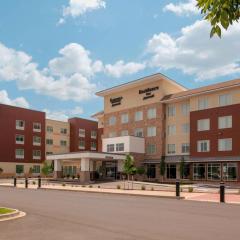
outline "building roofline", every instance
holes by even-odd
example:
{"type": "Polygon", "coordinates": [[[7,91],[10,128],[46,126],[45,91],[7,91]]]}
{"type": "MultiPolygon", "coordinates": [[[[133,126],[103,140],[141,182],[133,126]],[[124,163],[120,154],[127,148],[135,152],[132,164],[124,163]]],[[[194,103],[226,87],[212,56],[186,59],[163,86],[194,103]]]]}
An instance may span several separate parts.
{"type": "Polygon", "coordinates": [[[165,75],[160,73],[156,73],[151,75],[150,75],[130,81],[130,82],[125,83],[115,86],[96,92],[97,97],[98,96],[104,96],[111,92],[112,91],[119,89],[119,90],[124,87],[127,86],[131,86],[137,83],[139,83],[145,81],[149,78],[155,77],[159,76],[173,84],[178,86],[178,87],[182,88],[182,92],[183,91],[187,90],[187,88],[181,84],[177,83],[175,80],[171,79],[165,75]]]}
{"type": "Polygon", "coordinates": [[[46,112],[42,111],[29,108],[22,107],[10,105],[2,103],[0,103],[0,107],[2,105],[3,106],[11,108],[19,109],[23,109],[24,110],[36,112],[45,114],[46,116],[46,112]]]}

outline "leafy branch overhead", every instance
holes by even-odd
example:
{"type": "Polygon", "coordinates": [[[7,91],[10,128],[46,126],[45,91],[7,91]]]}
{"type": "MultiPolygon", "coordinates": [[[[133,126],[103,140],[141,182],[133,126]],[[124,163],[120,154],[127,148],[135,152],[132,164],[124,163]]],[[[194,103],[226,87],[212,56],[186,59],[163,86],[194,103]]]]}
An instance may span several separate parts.
{"type": "Polygon", "coordinates": [[[227,30],[229,26],[233,24],[233,22],[238,22],[238,21],[240,17],[240,0],[197,0],[197,6],[201,11],[201,13],[205,15],[205,19],[209,21],[211,23],[212,27],[210,35],[210,37],[214,36],[216,33],[220,38],[221,36],[221,26],[225,29],[227,30]]]}

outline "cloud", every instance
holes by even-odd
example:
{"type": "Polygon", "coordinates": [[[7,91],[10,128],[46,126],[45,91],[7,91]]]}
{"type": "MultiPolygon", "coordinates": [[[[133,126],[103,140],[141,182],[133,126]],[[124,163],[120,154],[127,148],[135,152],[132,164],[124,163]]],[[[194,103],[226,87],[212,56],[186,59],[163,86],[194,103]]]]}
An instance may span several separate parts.
{"type": "Polygon", "coordinates": [[[69,0],[68,6],[64,6],[63,9],[62,18],[59,19],[58,25],[65,23],[65,18],[69,16],[73,17],[74,18],[84,15],[85,13],[100,9],[106,7],[106,2],[103,0],[69,0]]]}
{"type": "Polygon", "coordinates": [[[196,6],[197,3],[196,0],[189,0],[185,2],[179,2],[178,4],[170,3],[166,5],[163,9],[164,12],[169,11],[177,15],[181,16],[185,16],[196,15],[200,13],[200,12],[196,6]]]}
{"type": "Polygon", "coordinates": [[[240,55],[239,57],[240,47],[239,41],[240,35],[240,29],[238,24],[235,24],[226,31],[223,30],[222,39],[215,37],[211,39],[209,38],[210,26],[208,22],[203,20],[201,21],[197,21],[193,24],[182,29],[179,37],[175,38],[166,33],[155,34],[148,42],[147,51],[150,55],[149,65],[153,67],[157,67],[164,70],[171,69],[180,69],[183,73],[196,76],[197,80],[201,80],[212,79],[216,77],[225,76],[232,74],[240,74],[240,55]]]}
{"type": "Polygon", "coordinates": [[[46,112],[46,117],[49,119],[57,120],[62,121],[66,121],[71,117],[77,117],[77,116],[82,114],[83,113],[83,109],[81,107],[77,106],[73,109],[63,110],[56,111],[52,111],[48,109],[45,109],[42,111],[46,112]]]}
{"type": "Polygon", "coordinates": [[[14,99],[10,99],[6,90],[1,90],[0,93],[0,103],[9,105],[14,106],[26,108],[29,108],[30,106],[26,99],[23,97],[19,97],[14,99]]]}
{"type": "Polygon", "coordinates": [[[145,63],[140,63],[132,62],[124,63],[124,61],[122,60],[120,60],[115,63],[116,64],[110,65],[112,64],[107,64],[105,67],[105,72],[109,75],[118,78],[122,77],[123,75],[127,75],[136,73],[146,68],[145,63]]]}
{"type": "Polygon", "coordinates": [[[95,73],[101,70],[102,65],[100,61],[92,61],[89,56],[91,54],[80,45],[71,43],[58,52],[63,56],[50,60],[47,68],[40,70],[38,69],[38,65],[32,61],[32,57],[23,52],[8,48],[0,43],[0,55],[2,56],[0,59],[0,80],[5,81],[16,81],[18,88],[26,90],[33,90],[38,93],[54,97],[61,100],[71,100],[80,101],[89,99],[93,96],[97,86],[89,80],[93,77],[95,73]]]}

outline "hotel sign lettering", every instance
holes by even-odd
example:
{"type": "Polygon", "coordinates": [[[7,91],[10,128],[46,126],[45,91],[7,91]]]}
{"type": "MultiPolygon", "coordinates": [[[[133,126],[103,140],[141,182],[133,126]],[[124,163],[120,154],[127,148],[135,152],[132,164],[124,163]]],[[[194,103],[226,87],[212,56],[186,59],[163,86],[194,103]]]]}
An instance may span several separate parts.
{"type": "Polygon", "coordinates": [[[123,97],[119,97],[115,98],[110,98],[110,102],[113,108],[115,106],[121,105],[121,100],[122,102],[123,97]]]}
{"type": "Polygon", "coordinates": [[[148,98],[152,98],[154,97],[154,93],[153,92],[160,89],[159,88],[158,86],[155,87],[147,88],[143,90],[139,90],[139,94],[144,94],[143,100],[150,99],[148,98]]]}

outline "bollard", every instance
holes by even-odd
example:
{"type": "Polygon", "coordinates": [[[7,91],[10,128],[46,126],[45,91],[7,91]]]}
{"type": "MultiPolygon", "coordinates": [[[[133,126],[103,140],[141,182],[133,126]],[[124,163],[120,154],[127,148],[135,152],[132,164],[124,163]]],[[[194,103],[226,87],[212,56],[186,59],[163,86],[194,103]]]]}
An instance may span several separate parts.
{"type": "Polygon", "coordinates": [[[14,177],[14,187],[18,186],[17,185],[17,179],[18,178],[14,177]]]}
{"type": "Polygon", "coordinates": [[[25,178],[25,188],[28,188],[28,178],[25,178]]]}
{"type": "Polygon", "coordinates": [[[41,188],[41,177],[38,177],[38,188],[41,188]]]}
{"type": "Polygon", "coordinates": [[[220,202],[223,203],[225,202],[225,186],[223,182],[221,182],[220,185],[220,202]]]}
{"type": "Polygon", "coordinates": [[[180,195],[180,181],[178,180],[176,180],[176,197],[178,197],[179,199],[180,195]]]}

